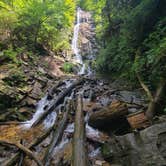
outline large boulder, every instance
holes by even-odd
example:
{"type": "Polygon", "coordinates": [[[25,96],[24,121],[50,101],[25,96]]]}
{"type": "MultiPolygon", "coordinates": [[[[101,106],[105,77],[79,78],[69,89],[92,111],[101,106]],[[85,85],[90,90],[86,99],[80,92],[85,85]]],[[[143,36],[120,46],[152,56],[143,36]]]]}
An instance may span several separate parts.
{"type": "Polygon", "coordinates": [[[139,132],[127,134],[123,136],[117,136],[112,138],[108,143],[103,146],[102,151],[103,155],[110,163],[123,165],[124,166],[165,166],[166,162],[166,143],[165,145],[166,137],[166,122],[162,122],[164,123],[157,124],[143,130],[139,132]]]}

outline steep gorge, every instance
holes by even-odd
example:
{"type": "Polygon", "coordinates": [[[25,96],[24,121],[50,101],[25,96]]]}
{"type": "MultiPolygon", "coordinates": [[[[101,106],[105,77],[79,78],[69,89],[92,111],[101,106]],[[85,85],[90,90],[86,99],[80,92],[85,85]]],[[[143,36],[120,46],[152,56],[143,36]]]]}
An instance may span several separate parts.
{"type": "MultiPolygon", "coordinates": [[[[134,131],[127,120],[128,115],[147,109],[147,104],[145,100],[142,96],[142,92],[139,90],[133,92],[123,86],[119,86],[117,82],[113,83],[96,77],[91,67],[97,52],[97,45],[95,39],[94,26],[91,14],[78,8],[77,13],[77,22],[74,29],[74,35],[72,45],[74,54],[64,59],[77,65],[76,74],[65,76],[58,66],[61,79],[49,79],[46,81],[49,85],[45,90],[37,85],[37,89],[45,93],[43,98],[39,100],[39,91],[32,91],[38,98],[37,108],[32,118],[22,124],[12,122],[1,124],[0,129],[4,132],[0,132],[0,141],[1,147],[0,162],[2,166],[18,164],[21,165],[50,165],[71,165],[72,162],[74,166],[80,165],[84,166],[89,165],[98,166],[102,166],[123,165],[121,166],[145,165],[160,166],[165,164],[164,154],[166,149],[160,147],[163,143],[166,131],[165,126],[165,118],[159,119],[156,123],[160,123],[145,129],[150,125],[142,126],[137,130],[144,129],[141,131],[134,131]],[[17,144],[21,144],[31,150],[39,162],[39,163],[30,159],[32,156],[21,149],[17,144]],[[5,146],[11,144],[15,146],[5,146]]],[[[49,62],[54,65],[59,61],[53,58],[49,62]]],[[[48,75],[57,74],[57,68],[48,75]]],[[[41,67],[39,72],[45,72],[41,67]]],[[[36,80],[40,80],[39,76],[36,80]]],[[[42,76],[41,82],[44,80],[42,76]]]]}

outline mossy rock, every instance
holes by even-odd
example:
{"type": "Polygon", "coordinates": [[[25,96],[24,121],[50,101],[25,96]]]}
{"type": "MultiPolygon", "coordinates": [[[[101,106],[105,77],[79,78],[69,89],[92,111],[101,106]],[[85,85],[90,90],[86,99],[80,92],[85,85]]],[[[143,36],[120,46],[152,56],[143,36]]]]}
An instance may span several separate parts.
{"type": "Polygon", "coordinates": [[[110,146],[107,144],[103,144],[101,150],[102,156],[105,158],[112,158],[113,156],[110,146]]]}

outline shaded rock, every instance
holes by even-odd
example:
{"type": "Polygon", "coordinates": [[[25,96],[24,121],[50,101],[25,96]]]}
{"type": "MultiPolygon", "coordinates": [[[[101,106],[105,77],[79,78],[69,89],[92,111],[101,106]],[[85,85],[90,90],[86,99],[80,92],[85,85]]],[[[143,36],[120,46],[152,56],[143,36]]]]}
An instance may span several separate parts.
{"type": "Polygon", "coordinates": [[[103,154],[104,158],[105,158],[112,163],[117,164],[121,164],[124,166],[164,166],[166,162],[166,148],[165,144],[166,136],[166,122],[163,123],[154,125],[141,131],[136,133],[132,133],[121,136],[112,137],[112,138],[107,145],[106,143],[102,149],[103,154]]]}

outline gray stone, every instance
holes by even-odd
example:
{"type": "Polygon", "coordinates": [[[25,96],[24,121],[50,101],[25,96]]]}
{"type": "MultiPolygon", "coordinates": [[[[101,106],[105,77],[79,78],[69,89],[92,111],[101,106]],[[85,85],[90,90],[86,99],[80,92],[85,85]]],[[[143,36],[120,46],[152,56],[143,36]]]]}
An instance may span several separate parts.
{"type": "Polygon", "coordinates": [[[116,137],[109,142],[106,146],[107,152],[105,157],[110,159],[112,163],[118,164],[122,164],[124,166],[165,166],[166,164],[166,147],[165,143],[166,139],[166,122],[158,124],[157,124],[143,130],[139,132],[127,134],[123,136],[120,136],[116,137]]]}

